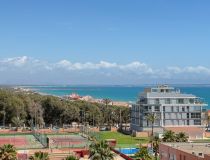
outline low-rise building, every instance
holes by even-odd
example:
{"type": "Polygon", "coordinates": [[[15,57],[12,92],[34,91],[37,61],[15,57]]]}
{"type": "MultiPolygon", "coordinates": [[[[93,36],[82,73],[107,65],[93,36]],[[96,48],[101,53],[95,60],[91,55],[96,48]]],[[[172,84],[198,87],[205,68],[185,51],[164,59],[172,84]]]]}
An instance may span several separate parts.
{"type": "Polygon", "coordinates": [[[161,145],[160,143],[159,150],[160,160],[210,160],[210,143],[162,143],[161,145]]]}

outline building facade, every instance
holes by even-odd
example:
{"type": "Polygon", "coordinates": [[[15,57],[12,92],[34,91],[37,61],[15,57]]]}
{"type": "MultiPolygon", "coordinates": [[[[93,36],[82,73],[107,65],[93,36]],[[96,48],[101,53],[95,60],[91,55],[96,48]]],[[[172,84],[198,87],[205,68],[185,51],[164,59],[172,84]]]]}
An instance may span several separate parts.
{"type": "Polygon", "coordinates": [[[204,103],[199,98],[191,94],[185,94],[174,88],[166,85],[162,85],[152,88],[146,88],[143,93],[140,94],[139,98],[136,103],[137,104],[132,104],[131,115],[131,130],[139,132],[144,131],[150,131],[152,126],[151,122],[147,120],[148,114],[154,114],[157,118],[153,126],[156,131],[160,130],[166,127],[195,126],[200,127],[204,127],[205,113],[205,107],[208,105],[204,103]]]}

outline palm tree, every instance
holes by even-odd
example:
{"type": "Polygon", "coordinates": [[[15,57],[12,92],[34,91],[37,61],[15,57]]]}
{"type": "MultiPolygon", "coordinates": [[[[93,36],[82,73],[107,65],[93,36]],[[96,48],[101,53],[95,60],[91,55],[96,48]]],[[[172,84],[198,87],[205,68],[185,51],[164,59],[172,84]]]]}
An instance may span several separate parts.
{"type": "Polygon", "coordinates": [[[72,155],[68,156],[63,160],[80,160],[78,158],[72,155]]]}
{"type": "Polygon", "coordinates": [[[176,134],[176,141],[179,142],[187,142],[189,137],[183,132],[179,132],[181,133],[176,134]]]}
{"type": "Polygon", "coordinates": [[[175,132],[174,132],[170,130],[166,131],[165,131],[163,135],[163,140],[162,138],[163,142],[175,142],[176,141],[176,137],[175,132]]]}
{"type": "Polygon", "coordinates": [[[39,151],[40,152],[35,152],[33,156],[29,157],[30,160],[49,160],[49,156],[47,152],[43,152],[39,151]]]}
{"type": "Polygon", "coordinates": [[[152,141],[153,151],[154,149],[155,155],[155,159],[157,160],[158,153],[159,149],[159,144],[161,141],[159,137],[158,136],[154,136],[156,137],[153,137],[151,141],[152,141]]]}
{"type": "Polygon", "coordinates": [[[13,117],[12,119],[12,123],[15,125],[16,129],[17,131],[19,126],[20,127],[24,124],[24,120],[20,119],[20,117],[13,117]]]}
{"type": "Polygon", "coordinates": [[[98,142],[97,141],[93,142],[90,146],[90,159],[95,160],[112,160],[114,159],[114,155],[111,151],[110,147],[109,147],[108,143],[104,142],[106,141],[102,141],[98,142]]]}
{"type": "Polygon", "coordinates": [[[138,151],[135,155],[136,158],[140,158],[142,160],[152,160],[152,158],[149,154],[147,147],[141,147],[139,151],[139,153],[138,151]]]}
{"type": "Polygon", "coordinates": [[[154,132],[153,134],[154,130],[153,132],[154,128],[154,124],[155,122],[158,118],[158,117],[155,113],[151,113],[146,116],[146,120],[150,122],[151,124],[152,130],[151,134],[152,138],[153,136],[154,132]]]}
{"type": "Polygon", "coordinates": [[[9,144],[6,144],[1,147],[0,148],[0,159],[3,160],[15,160],[18,158],[16,157],[17,153],[16,150],[13,145],[9,144]]]}

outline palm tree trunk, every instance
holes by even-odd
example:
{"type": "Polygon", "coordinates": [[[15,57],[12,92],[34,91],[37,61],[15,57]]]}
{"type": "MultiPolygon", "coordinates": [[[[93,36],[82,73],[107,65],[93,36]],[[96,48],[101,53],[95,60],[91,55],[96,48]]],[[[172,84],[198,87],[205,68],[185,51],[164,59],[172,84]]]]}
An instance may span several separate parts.
{"type": "Polygon", "coordinates": [[[153,134],[154,130],[154,122],[152,122],[152,128],[151,137],[153,137],[153,136],[154,132],[153,134]]]}

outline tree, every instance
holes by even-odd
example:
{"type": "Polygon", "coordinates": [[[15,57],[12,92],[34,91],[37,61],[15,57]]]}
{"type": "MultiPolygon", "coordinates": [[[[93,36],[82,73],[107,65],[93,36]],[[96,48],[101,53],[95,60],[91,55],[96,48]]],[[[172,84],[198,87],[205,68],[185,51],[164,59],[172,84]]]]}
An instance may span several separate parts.
{"type": "Polygon", "coordinates": [[[12,123],[15,125],[16,129],[17,131],[19,126],[20,127],[24,124],[24,120],[20,119],[20,117],[13,117],[12,119],[12,123]]]}
{"type": "Polygon", "coordinates": [[[64,160],[79,160],[76,156],[70,155],[71,156],[67,156],[64,160]]]}
{"type": "Polygon", "coordinates": [[[31,122],[30,124],[31,128],[33,126],[38,127],[38,128],[43,126],[44,125],[43,112],[44,112],[43,108],[39,102],[34,102],[36,101],[27,98],[25,101],[27,102],[24,102],[28,104],[26,104],[27,106],[27,111],[30,117],[31,122]]]}
{"type": "Polygon", "coordinates": [[[187,142],[189,137],[183,132],[179,132],[181,133],[176,134],[176,141],[179,142],[187,142]]]}
{"type": "Polygon", "coordinates": [[[111,150],[107,142],[103,141],[98,142],[96,141],[94,142],[90,145],[90,159],[95,160],[112,160],[114,159],[114,155],[111,150]]]}
{"type": "Polygon", "coordinates": [[[104,101],[103,102],[106,106],[107,107],[108,106],[111,101],[112,103],[111,99],[106,98],[102,100],[104,101]]]}
{"type": "Polygon", "coordinates": [[[109,105],[111,101],[110,99],[106,98],[105,99],[104,98],[102,102],[105,104],[106,107],[103,113],[104,117],[104,123],[108,123],[110,126],[110,122],[111,116],[110,118],[111,114],[111,107],[109,107],[109,105]]]}
{"type": "Polygon", "coordinates": [[[43,152],[39,151],[40,152],[35,152],[33,156],[29,157],[30,160],[49,160],[49,156],[47,152],[43,152]]]}
{"type": "Polygon", "coordinates": [[[174,132],[170,130],[166,131],[165,131],[163,135],[163,140],[162,138],[163,142],[175,142],[176,141],[176,137],[175,132],[174,132]]]}
{"type": "Polygon", "coordinates": [[[147,147],[140,147],[139,153],[138,151],[135,155],[136,158],[140,158],[142,160],[152,160],[152,158],[149,154],[147,147]]]}
{"type": "Polygon", "coordinates": [[[151,136],[153,137],[154,132],[153,134],[154,130],[154,125],[155,121],[159,118],[155,113],[151,113],[146,116],[147,122],[148,120],[151,124],[152,129],[151,136]]]}
{"type": "Polygon", "coordinates": [[[151,138],[153,139],[151,140],[154,152],[155,152],[155,159],[157,160],[159,148],[159,144],[161,141],[159,137],[156,136],[151,138]]]}
{"type": "Polygon", "coordinates": [[[3,160],[15,160],[18,158],[16,157],[17,153],[16,150],[13,145],[9,144],[6,144],[1,147],[0,148],[0,159],[3,160]]]}

